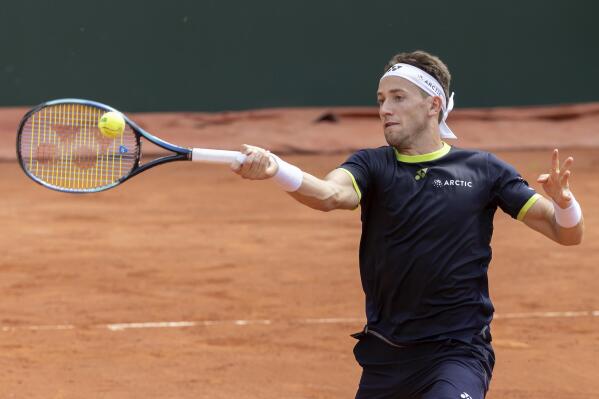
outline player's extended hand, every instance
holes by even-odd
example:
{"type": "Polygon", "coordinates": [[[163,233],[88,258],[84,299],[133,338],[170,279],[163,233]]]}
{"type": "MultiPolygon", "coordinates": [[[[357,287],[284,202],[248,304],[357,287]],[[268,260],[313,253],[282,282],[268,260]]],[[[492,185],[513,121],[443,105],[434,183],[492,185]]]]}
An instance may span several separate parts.
{"type": "Polygon", "coordinates": [[[568,184],[571,173],[569,169],[573,162],[573,157],[566,158],[560,170],[559,161],[559,154],[558,149],[554,149],[552,156],[551,167],[551,172],[548,174],[543,174],[538,177],[537,182],[542,183],[545,191],[563,210],[569,206],[572,196],[568,184]]]}
{"type": "Polygon", "coordinates": [[[235,162],[231,164],[231,168],[239,175],[246,179],[259,180],[270,178],[274,176],[278,169],[278,164],[272,156],[270,152],[264,149],[254,146],[243,144],[242,152],[248,156],[242,164],[235,162]]]}

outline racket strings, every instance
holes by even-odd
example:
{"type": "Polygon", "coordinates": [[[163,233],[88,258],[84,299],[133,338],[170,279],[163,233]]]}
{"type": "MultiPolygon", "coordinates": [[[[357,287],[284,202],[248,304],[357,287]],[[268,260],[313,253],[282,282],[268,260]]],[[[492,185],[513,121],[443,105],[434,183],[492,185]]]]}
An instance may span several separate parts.
{"type": "Polygon", "coordinates": [[[92,191],[113,184],[130,173],[134,167],[138,158],[139,151],[137,138],[130,126],[126,124],[123,134],[114,138],[105,137],[98,128],[98,121],[106,110],[84,104],[59,104],[45,107],[30,116],[22,127],[19,150],[24,168],[31,174],[47,184],[63,189],[70,189],[74,191],[92,191]]]}

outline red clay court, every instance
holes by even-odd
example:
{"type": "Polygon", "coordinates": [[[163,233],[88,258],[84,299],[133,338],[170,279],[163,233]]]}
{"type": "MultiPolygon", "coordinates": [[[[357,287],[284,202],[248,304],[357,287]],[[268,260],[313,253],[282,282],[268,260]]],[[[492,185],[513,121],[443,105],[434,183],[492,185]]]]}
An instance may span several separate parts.
{"type": "MultiPolygon", "coordinates": [[[[227,167],[180,163],[155,168],[110,191],[92,195],[68,195],[47,190],[26,178],[14,158],[15,131],[25,108],[0,109],[0,174],[2,178],[0,261],[0,397],[33,399],[106,398],[291,398],[353,398],[361,372],[351,353],[355,341],[348,336],[363,325],[363,295],[359,280],[357,252],[360,235],[359,211],[340,211],[324,214],[299,205],[270,182],[246,182],[237,177],[227,167]]],[[[538,399],[598,398],[599,352],[599,178],[599,103],[564,107],[472,110],[455,110],[449,120],[459,139],[451,145],[487,149],[514,165],[540,193],[535,177],[549,168],[552,147],[574,157],[572,188],[583,208],[586,230],[582,246],[561,247],[497,211],[493,243],[494,258],[490,268],[490,287],[497,313],[492,328],[497,361],[488,399],[538,399]]],[[[244,143],[267,147],[311,173],[320,177],[342,162],[354,149],[384,144],[375,110],[368,108],[254,110],[219,114],[129,114],[150,132],[176,144],[234,150],[244,143]]]]}

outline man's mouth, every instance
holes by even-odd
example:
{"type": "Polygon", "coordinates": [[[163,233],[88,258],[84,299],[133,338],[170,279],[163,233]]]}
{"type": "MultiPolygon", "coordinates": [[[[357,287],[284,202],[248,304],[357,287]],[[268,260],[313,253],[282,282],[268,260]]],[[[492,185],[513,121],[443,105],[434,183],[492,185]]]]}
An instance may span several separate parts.
{"type": "Polygon", "coordinates": [[[386,122],[384,125],[385,128],[391,126],[400,124],[397,122],[386,122]]]}

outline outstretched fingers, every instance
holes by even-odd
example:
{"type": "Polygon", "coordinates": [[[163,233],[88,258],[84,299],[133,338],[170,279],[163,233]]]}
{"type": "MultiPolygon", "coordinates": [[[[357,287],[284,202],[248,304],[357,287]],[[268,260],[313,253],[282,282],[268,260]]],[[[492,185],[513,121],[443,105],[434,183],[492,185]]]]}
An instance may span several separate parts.
{"type": "Polygon", "coordinates": [[[541,183],[545,183],[549,180],[550,174],[542,174],[537,178],[537,182],[541,183]]]}
{"type": "Polygon", "coordinates": [[[569,180],[571,173],[570,171],[566,171],[560,179],[560,184],[562,188],[562,190],[566,190],[566,192],[564,195],[568,200],[570,199],[569,188],[569,180]]]}
{"type": "Polygon", "coordinates": [[[573,157],[568,157],[564,162],[562,165],[561,172],[560,174],[562,175],[566,172],[570,170],[569,169],[573,163],[573,157]]]}
{"type": "Polygon", "coordinates": [[[569,169],[572,165],[574,160],[573,157],[568,157],[563,163],[560,169],[559,153],[559,149],[554,149],[552,154],[551,161],[551,169],[549,174],[543,174],[538,177],[537,181],[541,183],[547,183],[550,179],[558,183],[563,187],[567,187],[565,184],[569,179],[564,177],[567,173],[568,177],[571,173],[569,169]]]}
{"type": "Polygon", "coordinates": [[[564,162],[561,169],[559,182],[561,187],[564,189],[568,189],[568,184],[571,173],[570,168],[573,163],[573,157],[568,157],[564,162]]]}
{"type": "Polygon", "coordinates": [[[552,154],[551,163],[551,173],[554,174],[559,174],[560,171],[559,166],[559,153],[558,149],[554,149],[552,154]]]}

